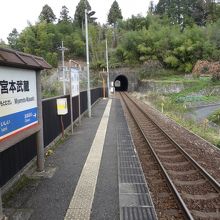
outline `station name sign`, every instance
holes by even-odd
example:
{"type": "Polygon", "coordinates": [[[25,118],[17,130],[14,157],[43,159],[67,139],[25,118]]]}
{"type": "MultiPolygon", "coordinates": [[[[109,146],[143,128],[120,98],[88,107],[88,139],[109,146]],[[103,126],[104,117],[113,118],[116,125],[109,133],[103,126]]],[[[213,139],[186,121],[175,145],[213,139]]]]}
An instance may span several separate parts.
{"type": "Polygon", "coordinates": [[[19,69],[10,67],[0,67],[0,142],[4,139],[21,131],[25,130],[38,123],[37,99],[36,76],[36,72],[32,70],[19,69]]]}

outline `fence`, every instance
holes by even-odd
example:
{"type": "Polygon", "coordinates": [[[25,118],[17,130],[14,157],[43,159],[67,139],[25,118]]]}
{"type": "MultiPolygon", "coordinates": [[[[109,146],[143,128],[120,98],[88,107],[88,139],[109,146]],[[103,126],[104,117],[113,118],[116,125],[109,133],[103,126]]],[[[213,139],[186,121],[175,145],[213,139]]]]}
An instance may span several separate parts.
{"type": "MultiPolygon", "coordinates": [[[[13,146],[2,152],[0,152],[0,186],[4,185],[24,167],[36,156],[36,135],[34,134],[13,146]]],[[[60,135],[62,131],[60,123],[60,118],[57,114],[56,103],[56,99],[59,97],[48,99],[42,101],[43,111],[43,121],[44,143],[44,147],[48,146],[54,139],[60,135]]],[[[80,92],[80,109],[82,115],[87,109],[87,91],[80,92]]],[[[99,99],[102,95],[102,88],[91,89],[91,102],[92,104],[99,99]]],[[[63,96],[58,98],[66,97],[68,102],[68,106],[69,110],[67,115],[63,116],[63,122],[66,129],[70,124],[70,97],[68,96],[63,96]]],[[[73,120],[76,120],[78,116],[79,103],[78,102],[78,96],[72,98],[73,108],[73,120]]]]}

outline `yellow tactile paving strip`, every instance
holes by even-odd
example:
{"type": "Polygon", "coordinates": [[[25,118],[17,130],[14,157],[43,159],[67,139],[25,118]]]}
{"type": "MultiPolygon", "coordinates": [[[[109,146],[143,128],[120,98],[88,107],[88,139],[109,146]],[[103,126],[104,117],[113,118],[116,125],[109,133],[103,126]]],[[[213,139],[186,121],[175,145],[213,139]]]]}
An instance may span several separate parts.
{"type": "Polygon", "coordinates": [[[103,149],[107,128],[110,112],[112,101],[113,100],[109,100],[108,102],[100,123],[95,137],[92,144],[90,151],[84,166],[80,177],[74,193],[73,197],[71,201],[64,220],[89,220],[96,186],[99,170],[103,149]]]}

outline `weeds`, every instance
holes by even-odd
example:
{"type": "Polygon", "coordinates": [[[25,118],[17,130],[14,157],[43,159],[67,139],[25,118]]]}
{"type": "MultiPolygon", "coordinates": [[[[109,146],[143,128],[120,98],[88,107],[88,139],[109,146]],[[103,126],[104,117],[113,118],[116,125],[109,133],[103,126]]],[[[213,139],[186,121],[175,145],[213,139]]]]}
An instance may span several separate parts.
{"type": "Polygon", "coordinates": [[[19,192],[26,186],[32,182],[37,180],[35,180],[30,178],[25,175],[23,175],[10,189],[8,192],[3,195],[2,200],[5,206],[9,205],[7,203],[19,192]]]}

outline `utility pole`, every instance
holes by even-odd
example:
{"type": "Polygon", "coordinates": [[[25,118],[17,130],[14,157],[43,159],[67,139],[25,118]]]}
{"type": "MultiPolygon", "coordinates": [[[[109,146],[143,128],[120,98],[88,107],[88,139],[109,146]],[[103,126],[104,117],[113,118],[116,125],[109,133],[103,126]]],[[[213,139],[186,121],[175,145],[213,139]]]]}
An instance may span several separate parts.
{"type": "Polygon", "coordinates": [[[107,73],[107,79],[108,93],[108,98],[110,98],[110,92],[109,77],[109,69],[108,54],[108,42],[106,37],[106,59],[107,73]]]}
{"type": "Polygon", "coordinates": [[[64,67],[65,69],[64,58],[64,51],[68,49],[63,46],[63,40],[62,43],[61,47],[57,48],[60,50],[61,50],[62,54],[62,71],[63,85],[63,94],[66,95],[66,82],[65,71],[64,67]]]}
{"type": "Polygon", "coordinates": [[[90,82],[90,78],[89,61],[89,50],[88,33],[88,18],[87,20],[88,13],[86,8],[85,11],[85,23],[86,39],[86,51],[87,67],[87,98],[88,114],[89,119],[91,116],[91,99],[90,82]]]}

